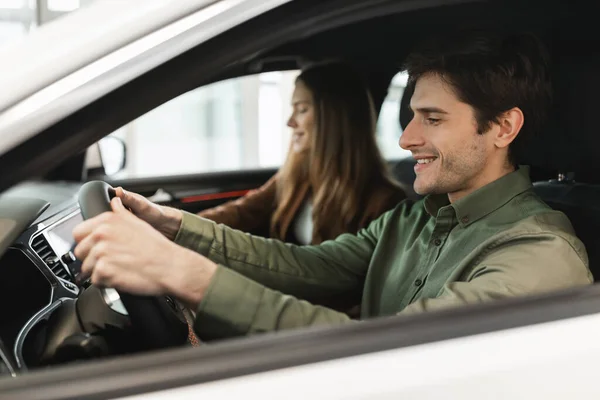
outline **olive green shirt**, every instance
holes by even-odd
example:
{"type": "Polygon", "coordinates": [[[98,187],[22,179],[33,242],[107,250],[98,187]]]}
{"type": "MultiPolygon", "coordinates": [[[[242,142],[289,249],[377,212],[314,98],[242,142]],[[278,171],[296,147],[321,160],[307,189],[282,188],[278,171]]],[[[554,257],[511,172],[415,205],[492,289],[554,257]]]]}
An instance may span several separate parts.
{"type": "Polygon", "coordinates": [[[552,210],[534,194],[526,166],[450,204],[446,195],[431,195],[420,201],[404,201],[356,234],[345,234],[316,246],[299,246],[250,235],[185,212],[176,243],[196,251],[220,265],[197,311],[195,329],[201,338],[210,339],[322,324],[339,324],[351,321],[348,315],[307,301],[323,295],[344,297],[363,289],[361,318],[416,313],[593,283],[586,252],[582,243],[575,235],[568,219],[563,213],[552,210]]]}

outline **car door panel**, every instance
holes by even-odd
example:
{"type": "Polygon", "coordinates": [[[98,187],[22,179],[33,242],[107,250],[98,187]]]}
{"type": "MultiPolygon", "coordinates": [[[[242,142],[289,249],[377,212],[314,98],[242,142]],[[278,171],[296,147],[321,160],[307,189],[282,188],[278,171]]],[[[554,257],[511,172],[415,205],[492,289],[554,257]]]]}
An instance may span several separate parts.
{"type": "Polygon", "coordinates": [[[141,194],[160,204],[171,206],[195,213],[243,196],[250,190],[258,188],[265,183],[276,173],[277,169],[270,168],[266,169],[243,170],[223,172],[207,173],[192,175],[154,177],[148,178],[122,179],[105,178],[114,187],[120,186],[127,190],[141,194]]]}

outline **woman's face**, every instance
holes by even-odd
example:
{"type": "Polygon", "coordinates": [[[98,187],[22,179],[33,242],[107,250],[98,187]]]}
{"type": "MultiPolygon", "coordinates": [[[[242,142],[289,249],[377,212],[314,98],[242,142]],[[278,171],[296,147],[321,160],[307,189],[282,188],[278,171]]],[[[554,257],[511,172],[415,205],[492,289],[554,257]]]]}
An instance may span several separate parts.
{"type": "Polygon", "coordinates": [[[301,81],[297,81],[295,87],[292,98],[292,103],[293,111],[287,123],[292,130],[292,150],[295,152],[302,152],[310,149],[310,139],[314,133],[315,126],[314,119],[315,114],[314,109],[313,97],[311,92],[301,81]]]}

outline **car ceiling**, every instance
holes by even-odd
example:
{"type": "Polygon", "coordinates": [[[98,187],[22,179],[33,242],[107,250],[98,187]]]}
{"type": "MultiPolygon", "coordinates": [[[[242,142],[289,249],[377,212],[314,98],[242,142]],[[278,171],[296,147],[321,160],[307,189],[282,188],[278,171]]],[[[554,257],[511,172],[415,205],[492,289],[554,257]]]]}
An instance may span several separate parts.
{"type": "Polygon", "coordinates": [[[417,10],[375,18],[322,32],[287,43],[256,56],[255,60],[261,59],[295,57],[310,59],[341,57],[360,63],[369,63],[394,62],[400,65],[402,60],[420,38],[454,29],[491,27],[508,31],[525,29],[542,33],[560,29],[561,24],[570,23],[575,19],[581,18],[582,13],[585,9],[575,2],[555,1],[511,1],[485,1],[467,2],[417,10]],[[540,14],[540,8],[543,4],[544,13],[540,14]]]}

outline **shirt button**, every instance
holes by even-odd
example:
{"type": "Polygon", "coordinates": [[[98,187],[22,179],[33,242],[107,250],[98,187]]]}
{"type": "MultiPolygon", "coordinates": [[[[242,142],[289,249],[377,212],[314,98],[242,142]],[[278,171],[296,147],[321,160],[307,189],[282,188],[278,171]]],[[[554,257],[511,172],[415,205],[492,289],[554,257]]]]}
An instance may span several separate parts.
{"type": "Polygon", "coordinates": [[[434,245],[436,246],[440,246],[442,242],[439,238],[436,238],[434,241],[434,245]]]}
{"type": "Polygon", "coordinates": [[[464,224],[467,224],[469,221],[469,217],[466,216],[461,218],[461,222],[464,224]]]}
{"type": "Polygon", "coordinates": [[[414,283],[417,287],[422,285],[423,281],[421,279],[417,279],[414,283]]]}

